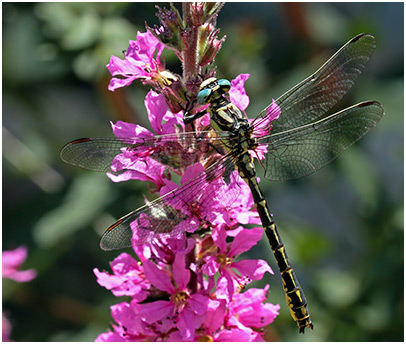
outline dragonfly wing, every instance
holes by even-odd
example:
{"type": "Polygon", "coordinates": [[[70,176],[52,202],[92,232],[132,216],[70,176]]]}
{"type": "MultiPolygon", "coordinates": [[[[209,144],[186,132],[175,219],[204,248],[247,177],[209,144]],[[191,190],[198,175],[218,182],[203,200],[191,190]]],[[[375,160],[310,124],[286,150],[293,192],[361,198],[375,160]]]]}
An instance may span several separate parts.
{"type": "Polygon", "coordinates": [[[265,157],[265,177],[270,180],[278,181],[294,179],[311,174],[329,163],[350,146],[362,137],[379,122],[384,113],[384,109],[378,102],[372,101],[369,101],[360,103],[317,121],[297,128],[270,135],[259,140],[260,145],[266,144],[268,152],[265,157]]]}
{"type": "Polygon", "coordinates": [[[161,198],[154,202],[146,205],[124,216],[106,230],[100,241],[100,247],[104,250],[112,250],[126,248],[132,246],[133,231],[137,231],[137,238],[135,244],[141,244],[153,241],[154,237],[163,239],[167,236],[175,238],[181,236],[183,232],[179,230],[175,230],[174,227],[184,220],[186,215],[167,205],[165,201],[161,198]],[[157,227],[152,227],[152,221],[149,221],[149,216],[154,213],[154,221],[157,227]],[[138,226],[138,230],[132,228],[132,223],[138,226]]]}
{"type": "Polygon", "coordinates": [[[65,162],[72,165],[99,172],[111,172],[111,165],[114,157],[121,153],[121,148],[128,146],[130,144],[116,138],[83,138],[81,139],[77,139],[66,144],[62,149],[60,153],[61,159],[65,162]]]}
{"type": "MultiPolygon", "coordinates": [[[[142,160],[148,157],[164,165],[181,174],[188,167],[198,162],[202,163],[212,155],[212,151],[215,146],[218,152],[221,147],[220,139],[211,137],[212,133],[208,131],[206,132],[187,132],[142,138],[86,138],[74,140],[63,147],[60,154],[62,160],[70,164],[84,168],[100,172],[108,172],[116,174],[111,168],[114,159],[121,154],[128,156],[133,155],[134,159],[142,160]]],[[[124,167],[119,173],[126,171],[124,167]]]]}
{"type": "MultiPolygon", "coordinates": [[[[355,80],[362,71],[376,47],[376,42],[374,37],[369,34],[360,34],[349,41],[338,51],[321,67],[313,74],[289,90],[277,99],[276,103],[280,108],[281,112],[280,117],[272,122],[272,133],[280,132],[298,127],[312,122],[322,116],[336,104],[348,91],[353,85],[355,80]]],[[[262,122],[268,120],[267,115],[267,110],[272,105],[270,105],[257,117],[253,123],[254,127],[262,122]]]]}
{"type": "Polygon", "coordinates": [[[233,162],[230,156],[224,156],[209,167],[176,189],[132,212],[120,219],[106,230],[101,239],[100,245],[103,250],[113,250],[146,243],[158,239],[181,236],[185,232],[195,232],[197,223],[209,219],[204,217],[213,214],[213,207],[220,199],[226,204],[238,198],[239,188],[235,186],[231,187],[235,173],[231,173],[233,162]]]}

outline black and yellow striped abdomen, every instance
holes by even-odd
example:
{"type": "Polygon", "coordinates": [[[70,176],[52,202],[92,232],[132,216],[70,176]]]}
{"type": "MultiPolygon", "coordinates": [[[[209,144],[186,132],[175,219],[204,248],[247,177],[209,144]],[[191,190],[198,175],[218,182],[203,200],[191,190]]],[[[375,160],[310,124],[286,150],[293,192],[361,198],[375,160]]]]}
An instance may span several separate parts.
{"type": "Polygon", "coordinates": [[[279,235],[271,214],[268,208],[267,203],[258,184],[254,163],[252,158],[248,152],[239,155],[235,164],[238,171],[241,176],[249,186],[261,220],[262,224],[277,262],[281,275],[287,303],[291,313],[292,318],[297,322],[300,332],[303,333],[306,327],[313,328],[313,327],[307,307],[307,301],[293,270],[291,266],[283,243],[279,235]]]}

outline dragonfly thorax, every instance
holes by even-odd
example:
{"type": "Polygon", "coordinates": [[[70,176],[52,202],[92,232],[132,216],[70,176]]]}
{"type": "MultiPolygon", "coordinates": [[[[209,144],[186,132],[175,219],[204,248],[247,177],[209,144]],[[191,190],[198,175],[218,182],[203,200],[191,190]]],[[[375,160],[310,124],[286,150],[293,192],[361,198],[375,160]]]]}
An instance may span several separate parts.
{"type": "Polygon", "coordinates": [[[231,86],[230,82],[225,79],[218,80],[213,77],[202,82],[198,96],[198,100],[201,105],[208,104],[210,105],[207,109],[211,116],[211,125],[214,130],[218,131],[229,132],[228,138],[224,144],[228,147],[233,147],[233,151],[238,147],[238,151],[245,152],[251,149],[255,149],[257,145],[256,140],[252,138],[252,130],[243,112],[225,96],[231,86]]]}

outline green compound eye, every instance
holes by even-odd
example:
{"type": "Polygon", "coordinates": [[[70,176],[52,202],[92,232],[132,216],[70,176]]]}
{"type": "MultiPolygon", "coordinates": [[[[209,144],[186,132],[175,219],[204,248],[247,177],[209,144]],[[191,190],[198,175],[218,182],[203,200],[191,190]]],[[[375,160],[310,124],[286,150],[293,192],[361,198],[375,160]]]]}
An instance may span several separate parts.
{"type": "Polygon", "coordinates": [[[212,90],[210,89],[203,89],[198,93],[197,97],[199,104],[204,105],[208,103],[209,101],[210,96],[212,92],[212,90]]]}
{"type": "Polygon", "coordinates": [[[218,81],[218,85],[219,85],[221,89],[224,93],[229,91],[231,86],[231,84],[229,80],[225,79],[221,79],[219,80],[218,81]]]}

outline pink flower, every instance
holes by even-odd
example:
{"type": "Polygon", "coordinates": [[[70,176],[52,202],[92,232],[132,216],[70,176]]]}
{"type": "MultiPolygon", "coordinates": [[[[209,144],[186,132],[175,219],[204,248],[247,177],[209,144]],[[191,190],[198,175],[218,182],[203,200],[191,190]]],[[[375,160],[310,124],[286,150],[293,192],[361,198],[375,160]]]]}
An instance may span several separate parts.
{"type": "Polygon", "coordinates": [[[123,60],[117,57],[112,56],[107,67],[110,72],[113,76],[121,76],[124,78],[112,78],[108,87],[110,91],[114,91],[115,89],[129,85],[135,80],[140,78],[145,79],[151,79],[156,77],[163,68],[160,61],[160,56],[165,46],[148,31],[144,33],[138,32],[136,41],[130,40],[128,49],[123,60]],[[156,59],[154,57],[156,51],[156,59]]]}
{"type": "Polygon", "coordinates": [[[4,251],[2,254],[2,278],[8,278],[14,280],[18,282],[26,282],[31,280],[36,277],[36,270],[32,269],[21,271],[17,271],[20,267],[27,258],[27,247],[22,246],[15,249],[16,250],[4,251]]]}
{"type": "Polygon", "coordinates": [[[162,336],[157,326],[151,326],[142,319],[140,313],[140,305],[133,300],[129,303],[125,302],[111,306],[111,315],[118,325],[113,325],[114,331],[109,331],[98,336],[95,341],[105,342],[134,341],[158,341],[159,337],[162,336]]]}
{"type": "Polygon", "coordinates": [[[117,297],[126,295],[131,296],[137,301],[144,301],[147,297],[147,292],[150,286],[150,285],[145,279],[143,268],[138,263],[135,259],[126,253],[122,253],[110,264],[113,272],[113,276],[104,272],[100,272],[96,267],[93,271],[97,277],[97,282],[102,286],[109,290],[117,297]]]}
{"type": "Polygon", "coordinates": [[[229,318],[229,325],[237,327],[241,329],[247,328],[251,331],[251,328],[261,328],[273,322],[276,317],[281,306],[263,302],[266,302],[269,285],[268,285],[263,289],[252,288],[242,293],[234,295],[232,302],[229,305],[229,315],[237,315],[229,318]]]}
{"type": "MultiPolygon", "coordinates": [[[[153,182],[162,196],[168,195],[161,211],[158,207],[148,215],[144,212],[130,225],[134,233],[133,243],[148,242],[133,248],[141,263],[123,253],[111,263],[113,275],[94,269],[99,284],[112,291],[115,296],[130,296],[132,300],[111,307],[112,316],[116,323],[112,330],[99,336],[96,341],[193,341],[202,340],[225,341],[261,341],[263,334],[257,330],[272,322],[277,314],[278,306],[264,304],[267,290],[238,294],[250,281],[261,279],[266,272],[274,273],[264,260],[237,260],[240,254],[247,251],[259,241],[264,233],[262,228],[245,229],[242,225],[260,224],[249,187],[236,171],[222,178],[223,166],[219,166],[220,170],[206,174],[202,164],[215,157],[216,152],[208,156],[205,147],[191,149],[188,140],[178,140],[185,128],[183,122],[183,111],[174,114],[170,111],[163,95],[150,91],[146,97],[145,102],[149,120],[154,133],[140,126],[119,121],[112,125],[114,134],[129,146],[113,159],[112,170],[117,173],[108,175],[114,181],[137,179],[153,182]],[[155,238],[155,233],[149,229],[167,217],[174,224],[172,229],[164,228],[158,240],[148,241],[143,238],[155,238]],[[185,232],[192,233],[210,228],[212,235],[186,237],[185,232]],[[169,171],[181,176],[180,186],[188,184],[187,192],[171,179],[169,171]]],[[[153,79],[161,72],[159,58],[162,51],[159,44],[154,46],[154,38],[148,47],[144,46],[150,37],[140,33],[132,50],[127,53],[125,61],[112,59],[112,73],[120,74],[126,67],[135,69],[122,82],[112,81],[113,88],[124,86],[139,78],[146,80],[153,79]],[[141,69],[142,63],[149,66],[154,65],[157,69],[141,69]],[[115,68],[120,61],[122,69],[115,68]],[[152,56],[158,51],[156,61],[152,56]]],[[[250,101],[243,86],[249,75],[242,73],[231,82],[230,99],[244,112],[250,101]]],[[[267,115],[259,119],[257,133],[268,134],[271,127],[270,122],[279,116],[278,108],[275,104],[268,109],[267,115]]],[[[194,124],[201,130],[206,121],[202,120],[194,124]]],[[[255,154],[261,158],[266,150],[266,146],[263,152],[260,147],[255,154]]]]}
{"type": "MultiPolygon", "coordinates": [[[[142,301],[134,294],[130,303],[124,302],[111,307],[112,316],[117,325],[113,325],[113,330],[98,336],[97,341],[160,341],[237,340],[261,341],[263,333],[257,331],[257,324],[264,326],[271,322],[277,314],[278,306],[262,304],[266,299],[267,288],[261,293],[258,289],[244,293],[243,297],[239,297],[239,289],[235,289],[234,295],[230,298],[225,298],[223,293],[225,281],[219,281],[215,287],[203,279],[203,271],[199,267],[203,262],[202,258],[194,253],[197,247],[201,247],[200,251],[203,256],[205,251],[212,252],[216,246],[211,248],[200,239],[169,239],[165,242],[145,245],[143,249],[137,251],[142,257],[143,264],[141,266],[126,254],[122,254],[113,263],[114,276],[95,271],[99,283],[120,293],[126,289],[134,290],[132,280],[149,285],[145,289],[149,296],[142,301]],[[189,261],[192,253],[195,260],[189,261]]],[[[235,244],[228,245],[224,239],[215,238],[223,252],[228,247],[231,254],[238,254],[250,248],[258,235],[253,232],[254,240],[241,229],[234,237],[235,244]]],[[[249,268],[243,262],[242,267],[248,271],[248,275],[259,275],[268,270],[268,266],[249,268]]]]}
{"type": "Polygon", "coordinates": [[[169,329],[176,326],[179,330],[183,340],[189,340],[193,339],[195,330],[202,324],[209,305],[209,298],[199,293],[194,293],[187,287],[190,280],[190,270],[185,268],[185,254],[178,254],[175,258],[172,271],[173,277],[172,281],[167,271],[161,270],[149,261],[144,262],[144,269],[146,277],[157,289],[167,292],[170,296],[170,301],[157,301],[140,305],[143,319],[150,324],[162,319],[167,320],[161,324],[169,329]]]}
{"type": "MultiPolygon", "coordinates": [[[[27,257],[27,249],[25,246],[21,246],[13,250],[7,251],[2,251],[2,278],[8,278],[14,280],[18,282],[27,282],[35,278],[37,273],[34,269],[19,271],[21,265],[23,264],[27,257]]],[[[5,313],[3,311],[2,316],[2,341],[10,341],[11,325],[10,321],[7,318],[5,313]]]]}
{"type": "MultiPolygon", "coordinates": [[[[123,148],[122,153],[116,156],[112,163],[112,170],[118,174],[107,173],[108,177],[115,182],[120,182],[135,179],[153,182],[158,190],[164,185],[164,174],[166,165],[161,163],[156,157],[162,156],[162,151],[169,149],[174,150],[174,147],[169,147],[162,141],[162,145],[158,145],[156,141],[151,141],[151,145],[147,144],[149,138],[154,138],[154,133],[139,125],[119,121],[115,124],[111,123],[114,133],[117,137],[125,139],[125,143],[140,143],[139,147],[132,149],[123,148]],[[133,138],[133,140],[128,139],[133,138]]],[[[174,134],[184,128],[182,112],[175,114],[171,113],[163,96],[155,92],[151,91],[146,95],[145,104],[151,125],[157,134],[163,135],[168,134],[174,134]]],[[[170,156],[169,151],[167,156],[170,156]]]]}
{"type": "Polygon", "coordinates": [[[263,228],[241,229],[235,237],[231,244],[226,242],[227,234],[223,226],[219,226],[213,229],[212,237],[214,242],[218,248],[218,252],[205,258],[205,264],[202,269],[207,275],[212,276],[219,271],[220,275],[218,282],[221,286],[218,290],[217,296],[224,295],[227,299],[231,300],[237,288],[244,286],[251,280],[261,280],[266,271],[273,274],[272,270],[266,262],[262,260],[241,260],[236,263],[235,258],[242,253],[247,251],[258,242],[262,238],[263,228]]]}

